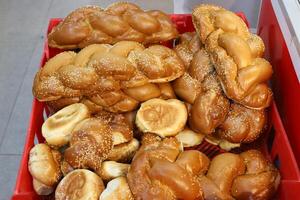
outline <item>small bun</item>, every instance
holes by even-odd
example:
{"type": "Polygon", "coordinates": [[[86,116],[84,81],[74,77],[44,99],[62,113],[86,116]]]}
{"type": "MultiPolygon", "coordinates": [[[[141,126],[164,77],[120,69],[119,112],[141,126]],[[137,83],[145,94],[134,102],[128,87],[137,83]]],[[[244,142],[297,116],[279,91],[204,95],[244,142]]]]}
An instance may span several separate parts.
{"type": "Polygon", "coordinates": [[[55,199],[58,200],[87,200],[85,199],[94,200],[98,200],[101,193],[104,189],[104,185],[100,177],[96,174],[88,170],[82,169],[78,169],[71,172],[64,177],[58,185],[55,192],[55,199]]]}
{"type": "Polygon", "coordinates": [[[129,168],[131,166],[128,164],[120,163],[113,161],[104,161],[101,166],[100,170],[97,171],[97,173],[103,180],[108,181],[121,176],[126,176],[129,168]]]}
{"type": "Polygon", "coordinates": [[[131,141],[133,138],[133,132],[131,127],[129,123],[123,114],[118,114],[102,111],[100,112],[98,112],[95,116],[100,119],[107,122],[112,132],[113,142],[113,146],[117,145],[131,141]]]}
{"type": "Polygon", "coordinates": [[[131,192],[127,182],[127,179],[124,177],[118,177],[108,182],[107,185],[106,189],[101,193],[99,200],[134,200],[134,199],[131,192]]]}
{"type": "Polygon", "coordinates": [[[50,194],[53,189],[60,179],[62,175],[61,171],[60,170],[60,162],[61,156],[59,152],[55,150],[52,150],[48,145],[44,144],[37,144],[31,149],[29,157],[28,166],[29,171],[33,178],[33,185],[35,190],[38,194],[45,195],[50,194]]]}
{"type": "Polygon", "coordinates": [[[40,182],[36,179],[33,179],[33,187],[35,192],[39,195],[47,195],[51,194],[54,190],[54,187],[52,186],[48,186],[40,182]]]}
{"type": "Polygon", "coordinates": [[[176,99],[163,100],[161,99],[152,99],[143,103],[137,113],[136,118],[136,124],[141,131],[146,132],[151,132],[156,134],[162,137],[171,136],[178,134],[184,127],[186,123],[187,119],[187,111],[184,103],[176,99]]]}
{"type": "Polygon", "coordinates": [[[205,136],[206,135],[200,134],[202,133],[197,133],[187,128],[186,128],[180,132],[175,136],[177,140],[183,144],[183,147],[190,147],[195,146],[201,144],[205,136]]]}
{"type": "Polygon", "coordinates": [[[130,142],[125,143],[114,146],[110,152],[107,158],[107,160],[119,162],[128,162],[132,159],[139,147],[139,142],[137,139],[133,138],[130,142]]]}
{"type": "Polygon", "coordinates": [[[90,168],[96,171],[100,167],[102,162],[106,159],[110,152],[113,146],[112,133],[111,129],[109,127],[107,122],[100,119],[94,118],[89,118],[84,120],[77,124],[72,133],[72,137],[70,142],[70,146],[65,150],[64,155],[65,160],[74,168],[90,168]]]}
{"type": "Polygon", "coordinates": [[[43,123],[42,128],[42,134],[45,139],[49,145],[56,147],[61,147],[69,143],[70,140],[72,136],[72,131],[77,124],[78,123],[83,120],[89,117],[90,115],[88,108],[83,104],[79,103],[75,103],[62,109],[50,117],[43,123]]]}

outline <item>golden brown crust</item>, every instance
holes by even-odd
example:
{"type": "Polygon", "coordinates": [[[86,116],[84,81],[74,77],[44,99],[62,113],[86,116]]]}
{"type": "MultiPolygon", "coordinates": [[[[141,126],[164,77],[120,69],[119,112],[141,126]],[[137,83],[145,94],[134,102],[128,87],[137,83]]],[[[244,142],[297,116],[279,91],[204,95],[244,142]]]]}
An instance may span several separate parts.
{"type": "Polygon", "coordinates": [[[115,145],[108,155],[107,160],[111,161],[122,162],[126,163],[131,161],[138,149],[140,145],[139,146],[139,141],[134,138],[132,140],[126,143],[118,144],[120,145],[115,145]]]}
{"type": "Polygon", "coordinates": [[[134,200],[132,194],[128,185],[126,177],[120,177],[116,178],[107,183],[107,187],[106,188],[101,194],[99,200],[110,200],[114,199],[119,200],[134,200]]]}
{"type": "Polygon", "coordinates": [[[90,114],[88,109],[84,104],[80,103],[76,103],[68,106],[62,109],[53,115],[51,116],[43,123],[42,128],[42,134],[46,141],[50,146],[58,148],[68,144],[72,136],[72,132],[75,126],[81,121],[90,117],[90,114]]]}
{"type": "Polygon", "coordinates": [[[143,145],[132,161],[130,169],[127,175],[129,186],[135,198],[140,199],[202,199],[202,191],[196,177],[198,174],[202,173],[202,169],[207,168],[209,160],[205,155],[197,151],[188,151],[181,153],[179,152],[180,146],[175,138],[168,138],[161,141],[157,141],[147,145],[143,145]]]}
{"type": "MultiPolygon", "coordinates": [[[[233,102],[230,103],[228,99],[224,94],[216,71],[208,52],[203,49],[198,49],[198,51],[194,50],[189,52],[192,59],[190,59],[186,66],[187,70],[183,76],[175,80],[172,85],[176,94],[185,101],[191,104],[189,112],[189,125],[191,129],[209,136],[217,137],[220,141],[218,143],[221,148],[230,149],[240,145],[240,143],[247,143],[252,142],[259,137],[264,130],[266,121],[264,111],[251,109],[233,102]]],[[[242,101],[254,104],[261,101],[261,97],[260,92],[269,89],[266,85],[260,84],[257,89],[253,90],[251,96],[248,96],[242,101]]],[[[179,44],[182,48],[184,44],[188,50],[190,48],[187,44],[191,45],[191,39],[196,36],[191,33],[185,33],[181,38],[185,38],[184,42],[179,44]]],[[[177,54],[182,56],[178,51],[177,54]]]]}
{"type": "Polygon", "coordinates": [[[247,143],[252,142],[259,137],[261,133],[265,130],[266,119],[266,115],[264,111],[260,110],[255,110],[247,108],[237,104],[232,104],[229,112],[226,119],[218,128],[216,132],[219,137],[233,143],[247,143]]]}
{"type": "Polygon", "coordinates": [[[176,99],[172,99],[166,100],[156,98],[147,101],[141,104],[141,106],[137,112],[136,119],[136,124],[139,129],[143,132],[149,132],[154,133],[162,137],[173,136],[179,133],[185,126],[187,119],[187,111],[184,103],[176,99]]]}
{"type": "Polygon", "coordinates": [[[64,177],[58,185],[55,192],[55,199],[58,200],[63,200],[67,199],[72,200],[83,200],[87,199],[94,200],[98,200],[101,193],[104,189],[104,185],[100,177],[96,174],[88,170],[84,169],[78,169],[71,172],[64,177]]]}
{"type": "Polygon", "coordinates": [[[48,145],[44,144],[37,144],[32,148],[30,152],[28,164],[28,168],[30,173],[33,177],[34,180],[36,180],[35,189],[39,190],[40,186],[46,187],[51,189],[52,188],[57,184],[62,175],[60,168],[60,158],[61,156],[59,152],[50,148],[48,145]]]}
{"type": "Polygon", "coordinates": [[[181,76],[184,71],[184,66],[181,60],[173,50],[161,45],[154,45],[147,48],[137,42],[127,41],[121,41],[112,46],[105,44],[95,44],[87,46],[78,53],[69,51],[60,53],[49,60],[40,71],[36,74],[33,86],[33,94],[38,100],[48,102],[49,107],[55,111],[72,103],[81,102],[85,103],[90,107],[93,112],[103,109],[112,112],[128,112],[133,110],[142,102],[156,97],[169,98],[176,97],[168,85],[169,82],[181,76]]]}
{"type": "Polygon", "coordinates": [[[198,38],[195,33],[186,33],[181,38],[185,38],[180,45],[179,49],[175,47],[177,54],[184,60],[186,60],[186,73],[182,76],[174,81],[172,85],[177,96],[178,96],[185,101],[191,104],[189,120],[189,125],[194,131],[206,134],[210,134],[224,121],[229,109],[229,100],[223,95],[221,87],[214,72],[214,68],[212,64],[208,53],[204,49],[200,49],[199,41],[194,38],[198,38]],[[184,55],[182,52],[182,48],[189,49],[184,55]],[[184,58],[188,54],[189,60],[184,58]]]}
{"type": "Polygon", "coordinates": [[[220,7],[209,5],[200,5],[193,10],[193,22],[201,41],[210,55],[221,83],[223,89],[227,97],[247,107],[255,109],[263,109],[269,106],[272,99],[272,92],[266,85],[272,74],[272,66],[265,59],[261,58],[264,52],[264,45],[262,39],[258,36],[250,33],[246,25],[240,17],[233,13],[220,7]]]}
{"type": "Polygon", "coordinates": [[[49,33],[48,38],[49,46],[64,49],[71,49],[82,48],[91,44],[98,43],[104,43],[113,44],[123,40],[140,42],[146,44],[153,44],[169,40],[175,38],[178,34],[175,27],[168,16],[161,11],[154,10],[146,11],[143,10],[134,4],[126,2],[112,4],[105,11],[99,7],[93,6],[79,8],[72,12],[49,33]]]}
{"type": "Polygon", "coordinates": [[[94,118],[89,118],[84,120],[77,124],[73,131],[72,136],[70,143],[70,147],[65,150],[64,155],[65,160],[74,168],[90,168],[96,170],[100,168],[101,164],[107,157],[113,147],[113,142],[112,131],[109,127],[108,122],[100,119],[94,118]]]}
{"type": "Polygon", "coordinates": [[[264,157],[260,151],[256,150],[249,150],[240,154],[224,153],[217,156],[211,161],[207,175],[198,177],[204,192],[205,199],[267,199],[271,199],[279,185],[280,177],[278,170],[264,157]]]}

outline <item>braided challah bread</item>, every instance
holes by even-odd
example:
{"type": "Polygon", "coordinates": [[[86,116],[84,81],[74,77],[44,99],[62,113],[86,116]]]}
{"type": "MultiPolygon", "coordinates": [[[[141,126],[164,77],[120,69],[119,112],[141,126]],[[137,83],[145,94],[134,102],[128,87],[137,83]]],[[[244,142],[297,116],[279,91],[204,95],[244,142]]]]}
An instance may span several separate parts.
{"type": "Polygon", "coordinates": [[[57,26],[49,33],[48,38],[49,46],[64,49],[71,49],[82,48],[95,43],[115,44],[119,41],[127,40],[128,41],[134,41],[146,44],[153,44],[169,40],[175,38],[178,33],[176,28],[172,23],[169,17],[161,11],[155,10],[145,11],[136,5],[131,3],[124,2],[121,2],[113,4],[104,10],[102,8],[95,6],[83,7],[76,10],[71,13],[57,26]]]}
{"type": "Polygon", "coordinates": [[[196,151],[190,151],[180,153],[180,143],[174,138],[166,138],[165,140],[148,143],[144,143],[136,154],[131,164],[131,166],[127,175],[129,186],[135,199],[192,199],[199,199],[202,195],[202,191],[196,177],[200,172],[204,164],[209,162],[208,158],[206,158],[204,154],[196,151]],[[204,158],[206,162],[202,160],[204,158]]]}
{"type": "Polygon", "coordinates": [[[180,38],[179,44],[175,48],[176,53],[185,61],[186,71],[184,75],[172,82],[172,85],[176,95],[189,104],[189,126],[193,130],[215,138],[219,138],[220,146],[227,149],[239,145],[239,143],[247,143],[252,142],[259,137],[264,129],[266,121],[266,115],[264,110],[256,110],[247,108],[234,102],[230,102],[224,94],[221,87],[209,55],[205,49],[199,47],[200,40],[195,33],[184,33],[180,38]],[[233,143],[237,143],[228,146],[228,142],[233,143]],[[226,147],[225,144],[223,140],[227,140],[226,147]]]}
{"type": "Polygon", "coordinates": [[[37,73],[34,80],[33,89],[33,94],[38,100],[47,102],[54,106],[54,110],[59,109],[69,104],[81,101],[86,104],[94,110],[98,111],[103,108],[111,112],[125,112],[133,110],[137,107],[139,103],[155,97],[168,98],[174,98],[175,95],[169,82],[181,76],[184,71],[184,66],[181,60],[173,50],[161,45],[156,45],[146,48],[137,42],[123,41],[117,43],[113,46],[105,44],[93,44],[83,49],[78,53],[68,51],[59,54],[49,60],[37,73]]]}
{"type": "Polygon", "coordinates": [[[268,107],[272,98],[272,92],[266,83],[270,78],[272,74],[272,67],[269,62],[260,57],[264,54],[264,44],[260,37],[254,34],[250,33],[246,25],[240,17],[229,11],[217,6],[209,5],[200,5],[194,9],[192,15],[194,25],[201,41],[210,55],[225,94],[231,99],[247,107],[257,109],[262,109],[268,107]]]}
{"type": "Polygon", "coordinates": [[[227,153],[221,154],[212,159],[207,172],[205,176],[200,176],[199,180],[204,192],[205,199],[270,199],[274,194],[278,187],[280,180],[280,176],[278,171],[271,163],[267,161],[259,151],[255,150],[249,150],[239,155],[237,154],[227,153]]]}
{"type": "Polygon", "coordinates": [[[249,150],[241,154],[225,153],[218,155],[211,160],[199,151],[191,150],[181,152],[178,142],[174,138],[160,139],[152,135],[146,134],[141,147],[135,156],[131,164],[127,177],[130,189],[135,199],[219,199],[223,200],[232,199],[270,199],[274,194],[279,184],[280,176],[278,170],[269,162],[268,162],[258,150],[249,150]]]}

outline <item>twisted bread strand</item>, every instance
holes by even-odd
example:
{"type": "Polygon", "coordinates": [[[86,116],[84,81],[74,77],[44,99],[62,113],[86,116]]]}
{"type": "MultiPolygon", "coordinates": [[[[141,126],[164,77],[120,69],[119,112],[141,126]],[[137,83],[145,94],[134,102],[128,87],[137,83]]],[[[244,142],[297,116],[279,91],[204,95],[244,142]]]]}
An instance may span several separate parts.
{"type": "Polygon", "coordinates": [[[202,199],[202,191],[197,180],[196,174],[200,174],[204,167],[205,163],[209,162],[208,158],[203,154],[197,151],[189,151],[180,153],[179,149],[180,145],[175,138],[168,138],[161,141],[157,141],[150,143],[144,143],[140,149],[136,154],[131,164],[127,177],[129,186],[135,199],[192,199],[202,199]]]}
{"type": "Polygon", "coordinates": [[[161,139],[149,134],[145,134],[141,147],[134,157],[127,175],[128,184],[135,199],[219,199],[223,200],[234,199],[259,199],[266,200],[271,198],[277,190],[280,180],[280,175],[277,169],[268,161],[264,157],[260,151],[256,150],[249,150],[240,154],[226,153],[221,154],[215,157],[211,161],[205,155],[198,151],[191,150],[180,152],[174,138],[161,139]]]}
{"type": "Polygon", "coordinates": [[[156,45],[146,48],[137,42],[121,41],[112,46],[105,44],[97,44],[91,45],[81,50],[78,54],[69,51],[58,54],[47,62],[44,67],[39,70],[35,77],[33,87],[33,95],[41,101],[50,102],[50,105],[54,106],[56,110],[72,103],[82,101],[94,109],[97,110],[105,109],[112,112],[126,112],[135,109],[139,103],[155,97],[172,98],[175,96],[169,82],[177,78],[183,74],[184,68],[183,64],[174,51],[166,47],[160,45],[156,45]]]}
{"type": "Polygon", "coordinates": [[[131,3],[120,2],[110,5],[107,9],[103,10],[101,7],[93,6],[83,7],[76,10],[71,13],[57,26],[52,29],[48,36],[49,46],[64,49],[71,49],[82,48],[92,44],[98,43],[113,44],[123,40],[140,42],[146,44],[153,44],[169,40],[175,38],[178,34],[176,29],[167,15],[161,11],[156,10],[144,11],[136,5],[131,3]]]}
{"type": "Polygon", "coordinates": [[[175,50],[179,57],[186,61],[186,73],[181,77],[175,80],[172,85],[176,94],[185,101],[191,104],[189,120],[189,124],[192,129],[207,135],[213,134],[213,136],[233,143],[246,143],[251,142],[258,138],[264,127],[266,121],[265,112],[262,110],[257,110],[249,109],[241,105],[234,103],[230,103],[229,101],[223,93],[209,55],[204,49],[200,49],[199,43],[199,39],[195,33],[186,33],[181,36],[181,39],[179,45],[175,46],[175,50]]]}
{"type": "Polygon", "coordinates": [[[240,103],[247,107],[257,109],[262,109],[268,107],[272,98],[272,93],[265,82],[270,79],[272,72],[272,68],[268,61],[260,57],[264,54],[264,44],[260,37],[254,34],[250,33],[246,25],[241,18],[229,11],[219,7],[211,5],[202,5],[195,8],[192,15],[193,17],[193,22],[201,41],[205,46],[211,57],[222,86],[224,91],[227,96],[235,101],[240,103]]]}

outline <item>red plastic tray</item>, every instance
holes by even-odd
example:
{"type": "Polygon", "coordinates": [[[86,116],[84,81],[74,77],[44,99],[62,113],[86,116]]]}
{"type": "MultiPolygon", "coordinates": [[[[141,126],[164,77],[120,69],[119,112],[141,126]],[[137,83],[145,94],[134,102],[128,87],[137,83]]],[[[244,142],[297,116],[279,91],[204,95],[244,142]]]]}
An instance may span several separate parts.
{"type": "MultiPolygon", "coordinates": [[[[270,108],[270,122],[271,130],[266,139],[262,148],[264,153],[269,159],[273,161],[280,171],[281,175],[281,183],[275,199],[285,200],[296,199],[300,196],[300,173],[283,126],[279,115],[277,109],[275,102],[273,102],[270,108]]],[[[52,197],[46,197],[38,196],[33,189],[32,182],[32,178],[28,170],[28,165],[27,165],[30,149],[34,146],[35,142],[43,142],[44,140],[41,134],[41,127],[47,115],[44,103],[42,103],[34,99],[33,101],[32,110],[25,145],[20,167],[12,200],[48,199],[52,197]]],[[[176,25],[180,33],[194,31],[190,15],[180,14],[175,14],[170,17],[176,25]]],[[[47,60],[61,51],[57,49],[49,48],[46,40],[45,42],[44,50],[41,61],[40,66],[43,66],[47,60]]],[[[48,32],[62,20],[60,19],[51,19],[49,23],[48,32]]],[[[243,14],[239,13],[238,15],[242,17],[248,25],[248,23],[243,14]]]]}

